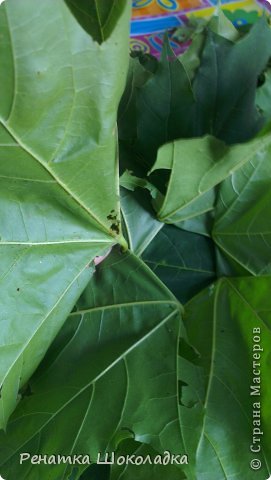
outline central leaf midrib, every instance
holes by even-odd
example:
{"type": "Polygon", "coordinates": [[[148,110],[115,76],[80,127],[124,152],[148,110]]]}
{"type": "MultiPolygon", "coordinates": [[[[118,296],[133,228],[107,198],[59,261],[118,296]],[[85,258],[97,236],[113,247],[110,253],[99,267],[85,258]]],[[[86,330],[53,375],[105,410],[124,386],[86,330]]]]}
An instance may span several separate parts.
{"type": "Polygon", "coordinates": [[[215,359],[217,351],[216,352],[217,332],[217,320],[218,322],[217,312],[218,298],[219,298],[222,281],[220,280],[215,291],[212,312],[213,316],[212,325],[212,338],[211,343],[210,362],[208,375],[208,379],[203,406],[203,410],[204,414],[201,431],[196,451],[196,458],[198,457],[200,448],[204,438],[206,425],[207,413],[208,404],[211,392],[214,376],[215,363],[215,359]]]}
{"type": "Polygon", "coordinates": [[[33,247],[38,246],[59,245],[76,244],[76,245],[85,244],[98,244],[96,245],[105,244],[109,244],[111,245],[112,243],[110,239],[106,240],[107,239],[73,239],[75,240],[70,239],[72,240],[54,241],[48,241],[44,242],[44,241],[37,242],[25,241],[27,242],[21,241],[3,241],[3,243],[0,239],[0,246],[29,246],[33,247]]]}
{"type": "Polygon", "coordinates": [[[90,314],[94,312],[102,310],[102,311],[110,309],[120,308],[124,308],[142,305],[160,305],[165,304],[173,306],[177,309],[179,308],[178,303],[173,301],[167,300],[149,300],[145,301],[141,301],[127,302],[116,304],[111,304],[103,306],[95,307],[76,311],[72,312],[69,316],[74,316],[79,315],[90,314]]]}
{"type": "Polygon", "coordinates": [[[97,17],[98,22],[100,30],[100,37],[102,42],[104,42],[105,38],[104,39],[104,34],[102,24],[100,15],[99,10],[98,3],[97,5],[97,0],[94,0],[95,4],[96,17],[97,17]]]}
{"type": "Polygon", "coordinates": [[[11,135],[15,142],[19,145],[21,149],[34,159],[40,166],[44,168],[57,183],[68,195],[72,197],[75,202],[83,209],[84,209],[94,222],[105,232],[111,237],[115,238],[106,225],[89,209],[73,191],[69,189],[69,188],[55,173],[47,164],[47,163],[34,152],[26,145],[22,141],[16,134],[11,127],[7,125],[5,121],[1,117],[0,122],[7,132],[11,135]]]}

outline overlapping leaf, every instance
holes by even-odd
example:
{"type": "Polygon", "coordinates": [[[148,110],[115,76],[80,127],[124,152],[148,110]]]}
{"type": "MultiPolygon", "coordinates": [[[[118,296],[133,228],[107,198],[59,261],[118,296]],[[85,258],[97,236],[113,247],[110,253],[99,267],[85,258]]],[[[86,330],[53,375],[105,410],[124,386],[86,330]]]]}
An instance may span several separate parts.
{"type": "Polygon", "coordinates": [[[163,223],[159,222],[155,217],[155,213],[151,209],[149,200],[146,192],[141,189],[132,193],[132,192],[121,187],[121,207],[123,222],[123,231],[130,249],[131,251],[140,256],[148,246],[153,239],[163,227],[163,223]]]}
{"type": "Polygon", "coordinates": [[[238,263],[244,272],[254,275],[270,274],[271,268],[270,250],[271,246],[271,192],[270,188],[271,180],[270,147],[266,148],[263,142],[251,160],[223,183],[220,189],[216,214],[216,219],[213,232],[213,237],[223,253],[236,264],[235,271],[238,270],[238,263]]]}
{"type": "Polygon", "coordinates": [[[246,141],[253,137],[259,130],[263,124],[263,119],[255,105],[255,96],[258,77],[266,66],[271,53],[271,30],[265,17],[263,17],[251,28],[250,32],[238,41],[234,43],[216,34],[209,30],[202,54],[200,67],[195,78],[193,88],[196,99],[195,136],[201,136],[208,133],[229,143],[234,143],[246,141]]]}
{"type": "MultiPolygon", "coordinates": [[[[4,426],[17,401],[22,398],[0,438],[0,472],[9,479],[48,480],[160,478],[198,480],[260,480],[268,475],[271,435],[268,399],[269,345],[271,340],[270,267],[270,133],[246,144],[229,147],[213,137],[174,141],[160,148],[151,178],[161,190],[154,202],[160,220],[182,227],[164,226],[154,218],[145,193],[122,191],[122,212],[120,216],[115,126],[117,110],[127,71],[129,1],[46,0],[37,6],[35,0],[7,0],[0,10],[1,35],[0,94],[0,250],[1,261],[0,426],[4,426]],[[190,463],[183,471],[172,466],[111,467],[111,472],[98,465],[87,466],[19,464],[20,453],[42,454],[89,454],[95,463],[98,454],[116,450],[120,454],[188,453],[190,463]],[[260,454],[262,468],[258,473],[249,470],[253,401],[249,391],[252,380],[253,331],[256,327],[261,337],[261,419],[264,435],[260,454]],[[266,277],[221,280],[196,296],[186,305],[187,338],[181,319],[182,307],[157,276],[183,301],[214,279],[213,239],[207,238],[215,214],[213,237],[218,247],[217,262],[219,274],[262,274],[266,277]],[[156,276],[139,258],[116,250],[94,273],[93,257],[107,251],[116,242],[126,246],[120,227],[121,219],[130,248],[155,270],[156,276]],[[71,315],[70,310],[88,283],[71,315]],[[40,367],[27,384],[38,363],[40,367]],[[184,232],[182,228],[206,235],[184,232]]],[[[193,58],[189,71],[174,55],[166,41],[161,63],[143,56],[131,61],[127,85],[119,110],[120,151],[124,167],[142,177],[154,162],[158,147],[173,139],[211,133],[231,143],[247,140],[257,132],[263,119],[255,107],[256,81],[270,55],[271,33],[264,17],[242,40],[222,16],[211,22],[208,35],[204,29],[197,45],[189,51],[193,58]]],[[[145,180],[136,179],[137,186],[152,188],[145,180]]]]}
{"type": "Polygon", "coordinates": [[[128,73],[126,81],[126,86],[123,94],[121,100],[118,111],[118,131],[120,143],[123,141],[127,144],[135,144],[137,137],[137,89],[141,87],[146,82],[150,75],[149,71],[145,69],[141,62],[144,57],[143,56],[131,57],[130,59],[128,73]]]}
{"type": "Polygon", "coordinates": [[[110,465],[101,465],[93,464],[86,470],[84,472],[80,477],[80,480],[110,480],[110,465]]]}
{"type": "Polygon", "coordinates": [[[271,326],[270,277],[252,277],[240,279],[224,279],[200,293],[186,306],[185,321],[189,341],[193,348],[187,349],[187,359],[180,359],[180,379],[183,383],[180,411],[181,422],[184,441],[194,473],[191,478],[214,480],[233,478],[237,480],[261,480],[268,477],[269,467],[271,430],[269,400],[270,356],[271,326]],[[256,454],[249,449],[253,442],[253,430],[256,426],[265,436],[258,435],[261,439],[261,450],[256,454]],[[254,352],[260,352],[261,384],[253,379],[259,376],[259,368],[253,370],[254,352]],[[256,457],[262,462],[261,470],[253,471],[250,467],[250,462],[256,457]],[[253,424],[253,410],[261,411],[261,425],[253,424]],[[256,391],[251,386],[259,390],[260,394],[251,394],[256,391]]]}
{"type": "Polygon", "coordinates": [[[215,262],[214,247],[212,241],[204,236],[182,230],[174,226],[169,225],[165,225],[155,237],[143,253],[142,258],[146,263],[183,304],[186,302],[199,291],[215,279],[215,262]]]}
{"type": "Polygon", "coordinates": [[[1,43],[0,48],[1,63],[0,68],[1,87],[0,98],[0,217],[1,299],[0,381],[1,387],[0,412],[0,427],[4,426],[18,399],[18,390],[32,374],[90,277],[91,271],[88,267],[93,258],[122,238],[119,231],[118,180],[115,127],[117,108],[126,75],[128,27],[128,7],[117,27],[104,47],[99,47],[78,24],[62,0],[49,0],[45,2],[7,0],[0,8],[1,43]]]}
{"type": "Polygon", "coordinates": [[[271,118],[271,69],[270,66],[264,74],[264,83],[257,90],[256,99],[256,103],[258,107],[263,114],[266,120],[270,122],[271,118]]]}
{"type": "Polygon", "coordinates": [[[110,36],[121,16],[124,10],[126,4],[125,0],[111,0],[110,2],[107,0],[65,0],[65,1],[80,24],[93,38],[97,42],[101,43],[107,40],[110,36]]]}
{"type": "MultiPolygon", "coordinates": [[[[162,478],[166,475],[167,480],[183,480],[186,478],[184,474],[177,466],[170,463],[166,465],[160,464],[151,464],[147,462],[143,465],[124,465],[120,466],[116,465],[112,467],[110,480],[133,480],[136,478],[139,480],[149,480],[162,478]]],[[[120,448],[119,455],[134,455],[138,457],[142,456],[145,460],[149,456],[153,463],[158,454],[159,453],[147,445],[141,444],[132,440],[127,440],[121,444],[120,448]]]]}
{"type": "Polygon", "coordinates": [[[160,198],[153,203],[158,213],[158,218],[163,221],[170,223],[179,222],[199,215],[211,210],[213,208],[215,199],[215,192],[214,187],[255,156],[257,150],[269,145],[271,141],[270,134],[261,139],[257,139],[247,143],[228,147],[222,142],[214,138],[209,136],[197,139],[179,140],[165,145],[159,149],[157,159],[152,171],[162,169],[166,169],[170,170],[170,178],[166,194],[161,202],[160,198]]]}
{"type": "MultiPolygon", "coordinates": [[[[72,313],[63,327],[29,386],[27,395],[20,403],[9,422],[6,435],[3,431],[0,437],[0,457],[1,473],[9,478],[36,479],[36,467],[27,463],[19,464],[20,453],[25,451],[37,454],[89,454],[95,463],[99,452],[112,451],[116,443],[116,435],[124,429],[133,434],[136,441],[151,444],[155,450],[162,451],[169,449],[176,453],[183,451],[178,415],[178,394],[176,380],[179,330],[181,326],[180,306],[173,296],[143,263],[130,254],[125,255],[115,252],[100,266],[77,305],[78,310],[72,313]]],[[[56,480],[65,479],[71,471],[72,465],[49,465],[40,464],[38,468],[40,480],[52,477],[56,480]]]]}
{"type": "Polygon", "coordinates": [[[228,18],[227,16],[220,7],[220,5],[219,5],[213,16],[210,20],[209,23],[209,29],[220,36],[233,42],[237,41],[240,37],[240,35],[238,31],[233,24],[228,18]]]}
{"type": "Polygon", "coordinates": [[[194,100],[191,83],[183,65],[171,49],[168,39],[165,39],[162,56],[155,73],[138,91],[137,99],[138,137],[138,142],[137,147],[144,158],[144,163],[149,169],[153,164],[159,147],[169,141],[182,137],[186,137],[190,136],[191,128],[191,124],[193,117],[194,100]]]}

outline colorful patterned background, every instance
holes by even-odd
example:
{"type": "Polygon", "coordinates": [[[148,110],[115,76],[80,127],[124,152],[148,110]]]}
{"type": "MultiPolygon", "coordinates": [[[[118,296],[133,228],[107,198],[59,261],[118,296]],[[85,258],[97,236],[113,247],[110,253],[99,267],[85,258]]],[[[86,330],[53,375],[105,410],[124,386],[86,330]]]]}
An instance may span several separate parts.
{"type": "MultiPolygon", "coordinates": [[[[156,57],[160,56],[163,40],[164,30],[171,29],[184,25],[192,17],[210,17],[214,11],[217,4],[217,0],[133,0],[133,13],[131,27],[131,36],[130,45],[132,50],[142,50],[146,53],[150,53],[156,57]]],[[[241,25],[253,22],[258,15],[265,9],[271,9],[271,6],[268,0],[245,0],[241,1],[225,0],[220,0],[223,6],[230,14],[231,20],[237,25],[241,25]]],[[[171,43],[176,53],[180,53],[186,48],[187,44],[179,44],[171,38],[171,43]]]]}

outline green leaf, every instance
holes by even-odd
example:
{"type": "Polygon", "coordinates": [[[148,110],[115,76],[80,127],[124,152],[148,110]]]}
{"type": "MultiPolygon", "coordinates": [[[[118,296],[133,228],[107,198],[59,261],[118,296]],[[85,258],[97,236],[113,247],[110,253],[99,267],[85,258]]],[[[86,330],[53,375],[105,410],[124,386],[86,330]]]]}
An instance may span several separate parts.
{"type": "Polygon", "coordinates": [[[256,103],[258,107],[264,116],[266,120],[266,121],[270,122],[271,118],[271,68],[270,68],[265,72],[264,77],[264,82],[262,86],[257,89],[256,96],[256,103]]]}
{"type": "Polygon", "coordinates": [[[190,45],[187,47],[183,53],[179,55],[181,62],[184,67],[191,82],[193,81],[196,71],[200,64],[200,59],[203,47],[204,47],[206,32],[206,28],[209,21],[206,18],[194,17],[193,14],[188,19],[187,23],[177,29],[173,34],[173,39],[176,39],[179,43],[191,41],[190,45]]]}
{"type": "Polygon", "coordinates": [[[179,222],[202,214],[213,209],[215,198],[215,192],[214,187],[251,159],[253,159],[257,151],[262,148],[269,145],[271,141],[271,137],[268,134],[266,137],[243,144],[229,147],[222,142],[212,137],[208,136],[198,139],[193,139],[181,140],[169,143],[160,148],[158,154],[156,162],[151,172],[158,169],[166,169],[170,170],[170,178],[166,194],[162,202],[158,199],[153,202],[154,206],[158,213],[158,218],[162,221],[169,223],[179,222]]]}
{"type": "Polygon", "coordinates": [[[200,59],[204,45],[205,41],[205,33],[201,31],[194,34],[190,45],[184,53],[179,56],[182,64],[191,82],[193,81],[197,70],[200,65],[200,59]]]}
{"type": "Polygon", "coordinates": [[[105,48],[99,47],[84,31],[75,20],[62,0],[44,2],[7,0],[0,8],[0,26],[1,32],[0,55],[4,60],[0,65],[1,90],[0,95],[0,183],[1,331],[0,383],[1,387],[0,412],[0,428],[4,427],[19,398],[18,391],[34,371],[92,274],[89,266],[95,256],[105,253],[115,242],[126,243],[118,232],[120,219],[115,127],[117,106],[124,86],[127,65],[128,13],[127,9],[105,48]],[[113,223],[108,217],[112,209],[116,218],[113,223]]]}
{"type": "Polygon", "coordinates": [[[236,172],[221,185],[216,212],[216,219],[212,236],[226,257],[233,259],[234,262],[240,265],[243,270],[251,274],[255,275],[271,273],[270,244],[271,246],[271,222],[270,218],[271,200],[271,172],[270,155],[271,149],[264,146],[264,141],[250,162],[249,162],[236,172]]]}
{"type": "MultiPolygon", "coordinates": [[[[270,393],[269,389],[270,367],[271,318],[270,277],[252,277],[239,279],[224,279],[200,293],[187,304],[184,318],[189,342],[193,347],[188,349],[187,358],[180,359],[180,379],[183,384],[180,411],[180,416],[184,441],[187,451],[190,455],[190,465],[194,472],[191,478],[214,480],[233,478],[237,480],[261,480],[268,477],[271,439],[270,418],[270,393]],[[260,428],[264,435],[254,435],[261,440],[261,451],[254,453],[249,449],[253,442],[253,428],[260,428]],[[254,380],[258,376],[255,366],[253,376],[253,354],[258,352],[261,347],[260,355],[261,385],[254,380]],[[253,471],[249,463],[256,457],[263,463],[260,471],[253,471]],[[261,411],[261,427],[254,423],[253,411],[261,411]],[[259,386],[260,394],[251,395],[251,386],[259,386]]],[[[185,350],[181,343],[180,351],[185,350]]]]}
{"type": "Polygon", "coordinates": [[[144,252],[142,258],[146,263],[182,303],[186,302],[193,296],[215,279],[215,259],[213,242],[204,236],[184,231],[176,227],[166,224],[163,228],[155,237],[144,252]]]}
{"type": "Polygon", "coordinates": [[[27,476],[28,480],[35,480],[38,473],[40,480],[47,479],[50,471],[55,479],[65,479],[71,470],[72,465],[32,465],[27,463],[19,464],[21,452],[40,454],[88,454],[95,463],[99,452],[103,454],[108,451],[117,433],[123,429],[133,432],[136,441],[152,444],[154,449],[162,452],[166,449],[172,449],[172,453],[179,453],[182,445],[178,413],[178,394],[176,380],[179,331],[181,327],[181,306],[165,287],[144,264],[131,254],[121,254],[115,251],[100,265],[77,305],[78,310],[71,314],[46,356],[30,385],[28,395],[21,401],[10,420],[6,433],[0,433],[0,464],[1,474],[14,478],[27,476]]]}
{"type": "Polygon", "coordinates": [[[148,79],[150,76],[150,72],[145,69],[141,62],[141,57],[139,56],[134,58],[130,57],[129,67],[127,77],[125,89],[121,99],[118,111],[118,131],[119,139],[129,144],[134,144],[137,138],[137,109],[136,105],[137,91],[148,79]]]}
{"type": "Polygon", "coordinates": [[[128,190],[133,191],[137,188],[141,188],[145,189],[149,191],[152,198],[156,198],[159,194],[159,192],[155,186],[150,183],[150,182],[143,178],[138,177],[133,174],[133,172],[126,170],[122,175],[120,178],[120,185],[128,190]]]}
{"type": "MultiPolygon", "coordinates": [[[[192,38],[192,45],[195,40],[199,35],[205,37],[207,26],[215,33],[229,40],[236,41],[239,37],[239,33],[233,24],[228,18],[228,13],[232,13],[226,10],[222,9],[220,4],[218,4],[215,11],[210,19],[193,16],[193,14],[188,18],[188,22],[183,25],[176,30],[173,34],[173,38],[180,42],[186,42],[192,38]]],[[[182,55],[185,56],[185,53],[182,55]]],[[[244,10],[244,14],[246,13],[244,10]]]]}
{"type": "Polygon", "coordinates": [[[125,0],[111,0],[110,2],[107,0],[64,0],[77,20],[87,33],[91,35],[94,40],[101,44],[109,38],[112,33],[124,10],[127,3],[125,0]]]}
{"type": "MultiPolygon", "coordinates": [[[[101,465],[93,464],[80,476],[80,480],[110,480],[110,465],[101,465]]],[[[71,480],[73,480],[72,477],[71,480]]]]}
{"type": "Polygon", "coordinates": [[[195,16],[192,13],[192,15],[188,17],[187,22],[182,25],[176,29],[173,33],[173,39],[178,41],[180,43],[186,42],[191,39],[194,40],[195,36],[204,32],[209,22],[208,18],[203,18],[195,16]]]}
{"type": "Polygon", "coordinates": [[[141,191],[130,192],[123,188],[121,188],[121,207],[123,223],[123,230],[130,250],[137,255],[140,256],[164,225],[157,220],[151,207],[147,192],[141,191]]]}
{"type": "MultiPolygon", "coordinates": [[[[167,480],[183,480],[186,478],[182,471],[176,465],[170,464],[165,465],[161,464],[151,464],[147,461],[145,464],[139,465],[122,465],[120,466],[115,463],[112,467],[110,480],[134,480],[135,478],[139,480],[148,480],[164,478],[167,480]]],[[[159,452],[156,451],[148,445],[139,443],[132,440],[127,440],[121,444],[119,451],[117,452],[116,459],[122,456],[128,455],[138,457],[142,456],[144,460],[150,458],[152,462],[153,462],[160,457],[159,452]]],[[[162,459],[163,461],[163,455],[161,455],[162,459]]]]}
{"type": "Polygon", "coordinates": [[[166,38],[164,44],[161,60],[156,71],[146,83],[138,90],[137,97],[138,139],[137,148],[144,158],[142,162],[146,168],[150,168],[154,163],[158,148],[166,142],[182,137],[188,136],[191,129],[191,122],[193,117],[194,99],[191,84],[188,76],[182,63],[175,55],[170,46],[168,39],[166,38]]]}
{"type": "Polygon", "coordinates": [[[213,211],[209,211],[207,212],[202,214],[183,221],[174,223],[175,226],[184,230],[191,232],[200,234],[209,237],[211,236],[211,232],[213,225],[213,211]]]}
{"type": "Polygon", "coordinates": [[[196,122],[195,135],[200,136],[209,133],[228,143],[234,143],[246,141],[253,137],[260,129],[263,124],[263,118],[255,107],[255,100],[257,81],[258,77],[265,67],[271,54],[271,30],[264,16],[253,26],[248,34],[235,43],[229,41],[209,31],[204,49],[201,58],[201,64],[196,76],[193,87],[197,105],[195,121],[196,122]]]}
{"type": "Polygon", "coordinates": [[[222,277],[237,276],[241,277],[244,276],[248,276],[248,271],[241,264],[231,257],[225,254],[225,252],[220,248],[216,248],[216,268],[217,276],[218,278],[222,277]]]}
{"type": "Polygon", "coordinates": [[[237,41],[239,39],[240,35],[238,31],[233,24],[227,17],[220,6],[218,6],[216,11],[211,19],[209,23],[209,26],[212,31],[220,36],[233,42],[237,41]]]}

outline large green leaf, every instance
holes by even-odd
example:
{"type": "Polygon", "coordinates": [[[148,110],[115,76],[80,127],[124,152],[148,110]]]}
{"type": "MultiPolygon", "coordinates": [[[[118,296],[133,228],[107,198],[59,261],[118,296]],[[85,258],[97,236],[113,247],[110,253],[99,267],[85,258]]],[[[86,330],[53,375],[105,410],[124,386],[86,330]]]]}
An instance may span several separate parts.
{"type": "Polygon", "coordinates": [[[18,399],[18,391],[35,369],[91,275],[89,264],[95,256],[105,251],[115,242],[124,243],[118,227],[120,220],[115,128],[117,107],[125,81],[128,58],[127,46],[128,32],[128,8],[109,40],[101,47],[90,38],[78,24],[62,0],[49,0],[45,2],[8,0],[0,7],[0,27],[1,31],[0,54],[1,59],[0,70],[1,87],[0,98],[0,217],[1,298],[0,381],[1,388],[0,411],[0,427],[4,426],[18,399]]]}
{"type": "Polygon", "coordinates": [[[94,462],[98,454],[114,450],[117,436],[126,429],[128,439],[133,431],[134,440],[151,444],[154,449],[162,452],[167,449],[177,454],[184,452],[178,416],[177,363],[179,331],[181,327],[181,306],[165,287],[144,264],[131,254],[122,254],[116,251],[100,265],[77,305],[78,310],[71,314],[49,351],[8,424],[7,433],[0,433],[0,473],[9,478],[26,478],[32,480],[37,478],[47,480],[51,475],[54,480],[66,479],[72,469],[72,465],[32,465],[26,462],[20,465],[20,453],[27,452],[38,454],[89,454],[94,462]]]}
{"type": "Polygon", "coordinates": [[[109,38],[124,10],[125,6],[128,2],[125,0],[66,0],[65,1],[81,25],[93,38],[97,42],[101,43],[105,41],[109,38]]]}
{"type": "Polygon", "coordinates": [[[152,166],[155,160],[158,148],[166,142],[179,138],[191,135],[191,123],[193,119],[194,105],[194,100],[191,83],[184,67],[179,59],[175,55],[170,46],[168,39],[165,39],[161,60],[155,72],[151,77],[137,92],[137,119],[138,141],[137,148],[144,157],[142,163],[149,168],[152,166]]]}
{"type": "Polygon", "coordinates": [[[215,258],[213,241],[201,235],[182,230],[174,226],[169,225],[165,225],[155,237],[143,253],[142,258],[146,263],[182,303],[186,302],[193,296],[215,279],[215,258]]]}
{"type": "Polygon", "coordinates": [[[162,169],[166,169],[170,170],[170,178],[166,194],[163,200],[154,201],[154,205],[158,213],[158,218],[162,221],[169,223],[179,222],[199,215],[211,210],[213,208],[215,199],[215,192],[214,187],[218,185],[221,181],[228,177],[236,170],[253,158],[258,150],[267,147],[271,142],[271,137],[268,135],[264,137],[242,144],[229,147],[222,142],[212,137],[208,136],[198,139],[179,140],[165,145],[159,149],[157,159],[152,171],[162,169]]]}
{"type": "Polygon", "coordinates": [[[271,273],[271,259],[270,255],[271,241],[271,179],[270,148],[265,148],[263,144],[258,151],[250,161],[225,181],[220,188],[216,213],[216,219],[213,231],[213,237],[224,255],[237,265],[233,268],[237,274],[239,269],[254,275],[271,273]]]}
{"type": "Polygon", "coordinates": [[[254,136],[263,124],[263,118],[255,107],[255,96],[258,77],[264,69],[271,54],[271,31],[266,18],[262,17],[251,29],[249,33],[238,41],[234,43],[214,33],[209,31],[204,49],[201,58],[201,64],[196,76],[193,87],[196,100],[195,135],[200,136],[209,133],[229,143],[235,143],[248,140],[254,136]]]}
{"type": "MultiPolygon", "coordinates": [[[[271,440],[270,392],[269,386],[270,368],[271,317],[270,277],[250,277],[239,279],[224,279],[203,291],[187,304],[184,319],[189,340],[193,347],[186,348],[186,359],[180,358],[180,379],[183,384],[180,411],[180,416],[184,441],[187,451],[190,455],[190,464],[194,472],[188,480],[227,480],[231,478],[238,480],[265,480],[270,472],[271,440]],[[253,453],[250,448],[253,443],[253,429],[257,429],[254,434],[257,446],[261,442],[261,450],[253,453]],[[257,471],[251,469],[250,462],[255,458],[261,461],[262,467],[257,471]],[[259,352],[261,383],[257,383],[259,376],[259,352]],[[261,411],[261,424],[259,427],[259,411],[261,411]],[[258,386],[260,395],[256,394],[258,386]],[[256,365],[253,369],[253,360],[256,365]],[[264,435],[259,434],[259,429],[264,435]]],[[[179,351],[184,352],[182,345],[179,351]]]]}

